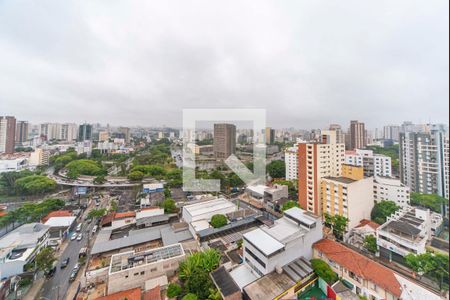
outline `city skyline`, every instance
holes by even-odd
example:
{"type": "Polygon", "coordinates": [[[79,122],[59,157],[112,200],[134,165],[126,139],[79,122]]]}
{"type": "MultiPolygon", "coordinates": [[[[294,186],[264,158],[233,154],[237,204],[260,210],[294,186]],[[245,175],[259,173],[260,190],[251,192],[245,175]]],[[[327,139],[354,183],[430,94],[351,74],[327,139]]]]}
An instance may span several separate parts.
{"type": "Polygon", "coordinates": [[[117,3],[81,5],[75,2],[64,2],[47,8],[15,2],[3,2],[0,12],[5,25],[0,28],[0,99],[3,115],[14,115],[33,124],[51,120],[57,122],[107,122],[129,126],[181,126],[183,108],[264,108],[268,110],[267,125],[276,128],[322,128],[331,123],[346,125],[348,120],[360,119],[370,128],[393,123],[397,120],[410,120],[416,123],[442,123],[448,121],[448,2],[383,1],[372,5],[355,1],[343,6],[320,1],[313,3],[297,3],[247,2],[225,7],[212,3],[197,5],[178,3],[175,7],[165,3],[148,3],[144,6],[122,5],[117,3]],[[51,9],[58,9],[58,14],[52,13],[51,9]]]}

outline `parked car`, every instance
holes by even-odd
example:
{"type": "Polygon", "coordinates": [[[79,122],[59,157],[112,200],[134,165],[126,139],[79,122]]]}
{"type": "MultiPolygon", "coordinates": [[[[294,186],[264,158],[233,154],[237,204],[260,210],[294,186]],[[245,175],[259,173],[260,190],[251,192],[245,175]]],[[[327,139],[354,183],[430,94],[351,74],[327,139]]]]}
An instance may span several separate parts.
{"type": "Polygon", "coordinates": [[[57,262],[55,261],[52,266],[52,268],[44,272],[45,277],[49,278],[53,276],[55,274],[57,267],[57,262]]]}
{"type": "Polygon", "coordinates": [[[70,240],[72,241],[76,240],[76,239],[78,235],[77,233],[73,233],[71,236],[70,240]]]}
{"type": "Polygon", "coordinates": [[[70,258],[68,257],[62,261],[61,264],[60,268],[62,269],[68,266],[69,262],[70,262],[70,258]]]}
{"type": "Polygon", "coordinates": [[[82,228],[82,223],[79,223],[76,228],[76,232],[80,232],[82,228]]]}
{"type": "Polygon", "coordinates": [[[69,278],[70,283],[71,282],[75,280],[78,272],[78,269],[74,269],[71,274],[69,278]]]}
{"type": "Polygon", "coordinates": [[[83,235],[84,234],[80,233],[77,238],[77,241],[81,241],[83,237],[83,235]]]}

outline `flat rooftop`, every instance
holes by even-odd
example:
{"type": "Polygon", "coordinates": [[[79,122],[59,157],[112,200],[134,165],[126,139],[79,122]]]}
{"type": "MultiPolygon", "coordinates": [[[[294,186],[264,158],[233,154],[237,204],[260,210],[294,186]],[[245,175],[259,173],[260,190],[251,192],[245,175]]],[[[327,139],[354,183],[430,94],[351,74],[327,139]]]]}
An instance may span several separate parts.
{"type": "Polygon", "coordinates": [[[107,228],[100,231],[95,241],[91,251],[92,256],[93,255],[113,251],[157,240],[161,240],[165,246],[193,239],[192,235],[187,228],[179,230],[174,230],[169,224],[142,229],[131,230],[121,238],[115,239],[111,239],[114,230],[107,228]]]}
{"type": "Polygon", "coordinates": [[[137,253],[133,251],[124,253],[116,254],[111,257],[110,270],[110,274],[118,272],[147,264],[151,264],[156,262],[178,257],[184,256],[185,254],[181,244],[176,244],[174,245],[153,249],[146,251],[137,253]]]}
{"type": "Polygon", "coordinates": [[[345,177],[336,177],[328,176],[323,178],[324,179],[341,183],[346,184],[350,184],[357,181],[353,179],[345,177]]]}
{"type": "Polygon", "coordinates": [[[287,274],[283,273],[279,274],[275,272],[269,274],[260,278],[246,286],[244,290],[251,300],[260,300],[273,299],[275,298],[296,284],[287,274]]]}
{"type": "Polygon", "coordinates": [[[237,209],[236,205],[229,201],[224,198],[220,198],[216,199],[184,206],[183,209],[187,211],[192,217],[199,216],[216,211],[221,211],[225,209],[232,208],[237,209]]]}
{"type": "Polygon", "coordinates": [[[269,256],[280,250],[284,249],[284,245],[276,239],[261,229],[259,228],[252,231],[248,232],[243,235],[244,239],[248,241],[251,245],[255,247],[265,255],[269,256]]]}

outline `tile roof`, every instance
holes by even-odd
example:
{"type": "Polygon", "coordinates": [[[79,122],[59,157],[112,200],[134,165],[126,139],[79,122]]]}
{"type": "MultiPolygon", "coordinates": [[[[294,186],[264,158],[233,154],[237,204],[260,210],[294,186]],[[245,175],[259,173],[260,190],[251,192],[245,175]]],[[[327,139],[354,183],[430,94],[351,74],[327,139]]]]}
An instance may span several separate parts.
{"type": "Polygon", "coordinates": [[[378,286],[386,290],[397,297],[401,297],[401,288],[400,284],[396,278],[393,271],[362,255],[334,241],[326,239],[322,239],[314,244],[313,248],[318,250],[323,253],[326,257],[360,277],[372,282],[378,286]]]}
{"type": "Polygon", "coordinates": [[[363,227],[367,225],[373,229],[376,230],[379,226],[380,228],[380,225],[370,220],[364,219],[360,221],[359,225],[358,225],[354,228],[358,228],[363,227]]]}
{"type": "Polygon", "coordinates": [[[141,289],[139,288],[133,288],[135,289],[131,289],[123,291],[122,291],[105,296],[97,298],[96,300],[122,300],[126,298],[126,299],[131,300],[141,300],[141,289]]]}
{"type": "Polygon", "coordinates": [[[49,213],[44,217],[42,218],[41,222],[44,223],[48,221],[48,219],[52,218],[53,217],[68,217],[73,215],[71,211],[65,210],[61,210],[59,211],[54,211],[49,213]]]}
{"type": "Polygon", "coordinates": [[[128,211],[130,212],[125,212],[115,213],[114,218],[114,219],[118,219],[131,217],[135,217],[136,215],[137,214],[133,211],[128,211]]]}
{"type": "Polygon", "coordinates": [[[107,224],[110,224],[114,218],[115,214],[114,211],[113,213],[109,213],[102,217],[100,225],[103,226],[107,224]]]}
{"type": "Polygon", "coordinates": [[[159,285],[147,291],[143,294],[143,300],[161,300],[161,290],[159,285]]]}

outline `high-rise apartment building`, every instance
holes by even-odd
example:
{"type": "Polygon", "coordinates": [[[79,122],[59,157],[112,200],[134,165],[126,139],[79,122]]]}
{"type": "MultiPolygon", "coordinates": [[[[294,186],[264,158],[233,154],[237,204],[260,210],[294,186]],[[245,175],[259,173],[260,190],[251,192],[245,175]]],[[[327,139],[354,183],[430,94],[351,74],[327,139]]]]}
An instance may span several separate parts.
{"type": "Polygon", "coordinates": [[[73,123],[65,123],[67,124],[62,124],[59,131],[58,138],[60,140],[71,142],[77,140],[78,129],[78,125],[73,123]]]}
{"type": "Polygon", "coordinates": [[[370,219],[371,211],[374,205],[373,192],[373,177],[364,177],[362,167],[343,165],[343,175],[338,177],[328,176],[321,179],[321,196],[322,212],[327,213],[332,216],[337,215],[344,216],[349,220],[348,227],[350,229],[355,227],[364,219],[370,219]]]}
{"type": "Polygon", "coordinates": [[[400,176],[402,183],[410,187],[412,192],[418,192],[428,194],[437,194],[449,199],[449,138],[448,133],[441,130],[436,130],[432,128],[429,133],[408,132],[400,134],[400,176]]]}
{"type": "Polygon", "coordinates": [[[78,135],[78,141],[81,142],[92,139],[92,125],[90,124],[86,124],[86,123],[79,126],[78,135]]]}
{"type": "Polygon", "coordinates": [[[236,126],[232,124],[227,124],[221,123],[223,124],[214,124],[214,155],[216,159],[227,159],[231,154],[235,154],[236,148],[236,126]]]}
{"type": "Polygon", "coordinates": [[[341,177],[342,165],[345,159],[345,145],[341,143],[336,143],[336,131],[322,131],[321,141],[313,143],[298,143],[298,200],[301,207],[306,210],[315,214],[320,215],[322,211],[320,196],[320,183],[322,178],[329,176],[341,177]]]}
{"type": "Polygon", "coordinates": [[[15,139],[15,144],[18,145],[23,145],[28,139],[29,128],[28,123],[27,121],[18,121],[16,122],[15,139]]]}
{"type": "Polygon", "coordinates": [[[385,139],[392,140],[398,142],[399,140],[399,138],[401,127],[397,125],[388,125],[383,127],[383,138],[385,139]]]}
{"type": "Polygon", "coordinates": [[[62,124],[58,123],[44,123],[40,125],[40,133],[39,131],[41,137],[48,141],[53,140],[66,141],[71,142],[77,140],[78,130],[78,125],[73,123],[66,123],[62,124]]]}
{"type": "Polygon", "coordinates": [[[275,130],[269,127],[268,126],[265,130],[265,140],[266,144],[274,144],[275,140],[275,130]]]}
{"type": "Polygon", "coordinates": [[[329,130],[337,132],[336,133],[336,143],[340,144],[345,143],[345,135],[342,129],[341,125],[337,124],[332,124],[329,126],[329,130]]]}
{"type": "Polygon", "coordinates": [[[366,147],[367,143],[367,134],[364,123],[354,120],[350,122],[350,145],[349,149],[362,149],[366,147]]]}
{"type": "Polygon", "coordinates": [[[295,147],[290,147],[285,150],[285,170],[286,174],[285,175],[286,180],[296,180],[298,177],[298,145],[293,146],[295,147]]]}
{"type": "Polygon", "coordinates": [[[355,149],[357,150],[350,150],[345,152],[345,163],[351,165],[356,166],[360,166],[364,168],[364,175],[367,177],[379,176],[388,177],[392,177],[392,168],[391,157],[379,154],[374,154],[372,150],[355,149]]]}
{"type": "Polygon", "coordinates": [[[16,121],[15,117],[11,116],[0,116],[0,153],[4,153],[9,154],[14,153],[15,145],[15,137],[16,121]]]}
{"type": "Polygon", "coordinates": [[[126,127],[120,127],[119,126],[118,131],[122,136],[122,137],[125,141],[127,143],[131,142],[130,141],[130,128],[126,127]]]}

